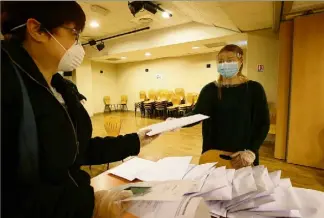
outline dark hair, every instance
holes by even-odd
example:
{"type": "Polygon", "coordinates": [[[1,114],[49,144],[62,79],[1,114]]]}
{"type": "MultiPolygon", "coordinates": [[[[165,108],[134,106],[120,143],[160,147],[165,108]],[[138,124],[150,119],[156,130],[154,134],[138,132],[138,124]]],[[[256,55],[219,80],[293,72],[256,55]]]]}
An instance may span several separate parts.
{"type": "Polygon", "coordinates": [[[40,22],[42,29],[45,28],[51,32],[56,28],[62,25],[71,23],[75,24],[75,28],[80,31],[84,29],[86,18],[85,14],[79,4],[74,1],[1,1],[1,32],[4,36],[11,35],[21,41],[25,40],[26,27],[19,28],[15,30],[11,31],[14,28],[20,25],[25,24],[28,19],[33,18],[40,22]]]}
{"type": "MultiPolygon", "coordinates": [[[[236,57],[241,58],[243,58],[243,49],[240,47],[234,44],[230,44],[225,46],[219,51],[218,55],[222,53],[223,52],[231,52],[235,53],[236,57]]],[[[223,81],[223,77],[221,74],[218,79],[218,98],[221,99],[222,92],[221,91],[221,85],[223,81]]],[[[244,63],[242,63],[238,73],[238,76],[243,77],[244,79],[248,79],[242,74],[243,64],[244,63]]]]}

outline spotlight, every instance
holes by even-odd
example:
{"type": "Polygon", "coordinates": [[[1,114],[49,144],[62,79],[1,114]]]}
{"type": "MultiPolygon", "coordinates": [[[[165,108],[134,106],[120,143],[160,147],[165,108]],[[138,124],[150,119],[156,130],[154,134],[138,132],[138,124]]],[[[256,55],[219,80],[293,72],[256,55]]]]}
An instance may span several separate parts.
{"type": "Polygon", "coordinates": [[[105,47],[104,42],[100,42],[102,43],[96,45],[96,46],[98,50],[99,51],[103,50],[105,47]]]}
{"type": "Polygon", "coordinates": [[[156,5],[153,3],[149,1],[148,1],[144,3],[144,9],[148,11],[153,14],[156,14],[157,10],[157,5],[156,5]]]}
{"type": "Polygon", "coordinates": [[[167,19],[172,17],[172,14],[166,11],[165,11],[163,12],[162,13],[162,17],[167,19]]]}

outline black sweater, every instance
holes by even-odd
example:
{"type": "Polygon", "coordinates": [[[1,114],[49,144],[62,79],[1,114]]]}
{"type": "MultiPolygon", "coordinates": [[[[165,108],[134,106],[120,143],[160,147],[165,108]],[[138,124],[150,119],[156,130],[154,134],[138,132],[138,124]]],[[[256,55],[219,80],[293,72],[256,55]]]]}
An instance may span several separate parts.
{"type": "Polygon", "coordinates": [[[221,98],[218,97],[218,88],[214,82],[208,84],[202,89],[197,103],[194,109],[190,114],[202,114],[210,116],[210,119],[203,121],[203,127],[202,131],[203,137],[203,152],[211,149],[215,149],[233,152],[249,149],[257,154],[260,147],[267,135],[270,126],[268,106],[266,96],[262,85],[254,81],[249,81],[234,87],[221,87],[221,98]]]}
{"type": "Polygon", "coordinates": [[[117,137],[92,137],[92,127],[90,117],[80,102],[75,89],[57,73],[52,79],[52,86],[61,94],[65,101],[66,109],[60,103],[51,92],[49,87],[33,60],[23,48],[17,44],[3,43],[1,53],[1,159],[1,172],[2,217],[67,218],[91,218],[94,206],[94,196],[93,189],[90,185],[90,176],[79,168],[83,165],[101,164],[121,160],[131,155],[138,155],[140,148],[140,142],[136,133],[117,137]],[[40,182],[33,184],[27,184],[18,177],[18,163],[20,159],[19,152],[18,134],[22,117],[22,98],[21,87],[9,57],[13,59],[25,84],[35,116],[38,136],[39,160],[39,166],[40,182]]]}

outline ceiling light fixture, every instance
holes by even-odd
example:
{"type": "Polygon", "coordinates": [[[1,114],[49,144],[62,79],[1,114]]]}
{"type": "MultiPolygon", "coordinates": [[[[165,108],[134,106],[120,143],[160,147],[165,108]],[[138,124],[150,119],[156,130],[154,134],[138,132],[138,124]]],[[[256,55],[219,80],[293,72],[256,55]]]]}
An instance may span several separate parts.
{"type": "Polygon", "coordinates": [[[168,19],[172,17],[172,14],[169,12],[166,11],[162,12],[162,17],[166,19],[168,19]]]}
{"type": "Polygon", "coordinates": [[[98,22],[94,20],[95,21],[91,21],[90,24],[90,26],[93,28],[98,28],[100,26],[98,22]]]}
{"type": "Polygon", "coordinates": [[[193,50],[198,49],[201,47],[195,46],[193,46],[192,49],[195,49],[193,50]]]}
{"type": "Polygon", "coordinates": [[[166,12],[163,8],[160,7],[160,4],[157,4],[151,1],[129,1],[128,4],[128,6],[133,16],[135,17],[135,15],[143,9],[148,11],[153,14],[156,14],[157,11],[161,11],[164,18],[168,18],[172,17],[172,14],[170,12],[166,12]],[[164,13],[165,12],[167,13],[164,13]]]}
{"type": "Polygon", "coordinates": [[[146,52],[145,55],[146,56],[148,57],[152,55],[150,52],[146,52]]]}
{"type": "Polygon", "coordinates": [[[121,60],[123,60],[127,59],[127,57],[121,57],[121,60]]]}

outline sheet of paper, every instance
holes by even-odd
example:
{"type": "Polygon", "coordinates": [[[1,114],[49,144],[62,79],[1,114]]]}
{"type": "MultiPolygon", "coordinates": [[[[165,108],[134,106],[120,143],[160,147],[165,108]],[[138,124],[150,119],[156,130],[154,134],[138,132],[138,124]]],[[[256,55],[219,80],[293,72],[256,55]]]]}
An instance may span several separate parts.
{"type": "Polygon", "coordinates": [[[217,167],[219,168],[214,168],[213,171],[211,171],[204,181],[203,181],[201,190],[200,191],[201,194],[209,192],[216,189],[222,188],[228,185],[228,179],[226,173],[226,168],[224,167],[217,167]]]}
{"type": "Polygon", "coordinates": [[[144,170],[139,172],[136,174],[136,178],[137,178],[143,181],[158,181],[177,180],[181,180],[184,176],[186,173],[192,159],[191,155],[186,157],[168,157],[161,159],[154,164],[144,170]]]}
{"type": "Polygon", "coordinates": [[[178,180],[177,181],[157,182],[148,182],[131,184],[128,186],[138,186],[151,187],[150,191],[147,193],[143,195],[138,196],[134,196],[125,200],[126,201],[178,201],[182,199],[185,194],[193,192],[197,192],[200,187],[200,181],[178,180]]]}
{"type": "Polygon", "coordinates": [[[302,216],[302,217],[313,218],[323,218],[324,216],[324,192],[309,189],[297,188],[293,188],[293,189],[299,200],[301,205],[300,212],[302,216]]]}
{"type": "Polygon", "coordinates": [[[301,215],[298,210],[289,210],[287,211],[265,211],[254,213],[250,211],[240,211],[232,213],[228,213],[227,216],[229,218],[246,218],[244,217],[254,218],[259,216],[260,217],[272,217],[270,218],[280,217],[299,218],[301,218],[301,215]]]}
{"type": "Polygon", "coordinates": [[[275,200],[276,201],[265,204],[253,209],[250,210],[253,211],[282,211],[293,210],[297,210],[301,208],[300,202],[298,197],[295,193],[293,189],[294,188],[289,188],[277,187],[272,195],[275,199],[275,200]]]}
{"type": "Polygon", "coordinates": [[[146,127],[144,128],[147,129],[151,129],[151,131],[146,135],[151,136],[174,130],[175,129],[180,128],[184,126],[199,122],[203,120],[207,119],[210,117],[200,114],[195,115],[186,117],[179,118],[177,119],[169,120],[156,124],[146,127]]]}
{"type": "Polygon", "coordinates": [[[131,181],[133,181],[136,177],[138,172],[140,172],[147,168],[153,167],[157,164],[155,162],[148,160],[143,159],[141,158],[135,157],[114,168],[108,171],[108,173],[115,175],[128,180],[131,181]]]}
{"type": "Polygon", "coordinates": [[[216,162],[212,163],[208,163],[200,165],[194,165],[190,167],[190,168],[186,173],[182,179],[185,180],[198,180],[202,179],[205,175],[209,173],[211,170],[216,164],[216,162]]]}
{"type": "Polygon", "coordinates": [[[157,201],[137,201],[132,204],[127,211],[138,217],[145,218],[167,218],[165,217],[172,218],[209,218],[209,212],[207,207],[201,198],[194,198],[186,197],[178,201],[169,202],[157,201]]]}
{"type": "Polygon", "coordinates": [[[209,208],[211,215],[216,216],[222,217],[226,217],[227,212],[225,207],[222,207],[222,203],[219,201],[208,201],[206,202],[209,208]]]}
{"type": "Polygon", "coordinates": [[[272,196],[265,196],[261,197],[252,199],[248,199],[244,201],[237,206],[230,208],[228,208],[228,212],[235,212],[239,211],[246,210],[258,207],[264,204],[265,204],[276,201],[274,200],[276,199],[272,196]]]}

